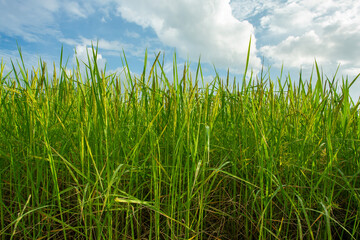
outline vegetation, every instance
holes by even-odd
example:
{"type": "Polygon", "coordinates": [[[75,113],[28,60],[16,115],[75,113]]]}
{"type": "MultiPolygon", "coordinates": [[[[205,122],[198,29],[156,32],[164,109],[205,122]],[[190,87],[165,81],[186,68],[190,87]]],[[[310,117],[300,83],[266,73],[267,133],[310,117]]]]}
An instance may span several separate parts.
{"type": "Polygon", "coordinates": [[[86,64],[86,73],[80,70],[81,62],[70,74],[61,61],[57,71],[54,65],[53,76],[48,75],[47,65],[40,60],[39,67],[29,73],[22,60],[16,64],[12,63],[13,72],[5,75],[3,62],[0,74],[0,239],[333,239],[360,239],[360,130],[359,101],[355,104],[349,95],[349,89],[354,82],[343,78],[340,87],[336,80],[322,77],[316,62],[313,75],[307,82],[300,78],[295,85],[289,75],[284,82],[279,78],[275,81],[263,74],[240,81],[219,78],[218,73],[211,83],[204,83],[200,61],[194,74],[186,63],[182,72],[177,71],[176,54],[173,63],[173,75],[169,79],[164,72],[164,64],[158,54],[149,70],[145,53],[143,74],[139,77],[131,76],[124,53],[124,77],[99,70],[96,61],[98,52],[94,49],[86,64]]]}

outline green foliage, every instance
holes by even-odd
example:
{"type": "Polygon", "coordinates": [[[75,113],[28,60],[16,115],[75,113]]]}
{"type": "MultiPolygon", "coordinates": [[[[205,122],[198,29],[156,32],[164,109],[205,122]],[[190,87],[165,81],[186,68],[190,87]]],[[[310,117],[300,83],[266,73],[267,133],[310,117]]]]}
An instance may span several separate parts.
{"type": "Polygon", "coordinates": [[[54,66],[53,77],[49,78],[46,64],[40,60],[39,68],[29,72],[22,63],[12,63],[12,73],[5,75],[3,62],[0,69],[0,239],[254,239],[359,239],[360,209],[360,133],[359,102],[354,103],[349,95],[349,89],[356,79],[350,83],[344,78],[339,92],[336,80],[323,79],[315,62],[317,80],[304,81],[301,77],[296,85],[289,76],[283,84],[279,78],[276,83],[266,77],[243,79],[241,84],[229,84],[229,75],[225,82],[217,75],[213,82],[201,85],[204,81],[199,60],[194,80],[187,63],[182,73],[178,71],[174,54],[173,80],[167,78],[158,53],[148,73],[146,53],[141,77],[131,76],[124,53],[124,79],[116,74],[108,74],[98,68],[96,61],[97,50],[93,49],[88,59],[85,72],[81,72],[79,61],[76,68],[69,74],[61,60],[59,71],[54,66]]]}

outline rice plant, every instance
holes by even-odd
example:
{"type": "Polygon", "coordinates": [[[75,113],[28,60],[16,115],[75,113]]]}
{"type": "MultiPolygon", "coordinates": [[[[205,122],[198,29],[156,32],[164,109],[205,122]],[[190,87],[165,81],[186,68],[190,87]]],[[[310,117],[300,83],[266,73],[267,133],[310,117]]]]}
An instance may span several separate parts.
{"type": "Polygon", "coordinates": [[[212,82],[204,83],[200,60],[195,71],[191,71],[188,62],[178,71],[175,54],[172,76],[166,76],[160,53],[153,58],[148,69],[148,57],[146,52],[142,76],[132,76],[124,54],[124,75],[108,74],[97,67],[97,49],[93,48],[87,63],[80,63],[69,73],[61,59],[59,67],[53,66],[51,77],[48,71],[50,66],[40,60],[38,68],[26,69],[20,53],[20,61],[11,63],[12,73],[4,73],[5,63],[1,62],[0,77],[0,239],[7,239],[360,239],[360,128],[359,101],[354,102],[349,95],[349,89],[360,75],[351,81],[342,77],[341,82],[323,77],[316,63],[311,78],[294,80],[289,76],[283,81],[262,75],[244,78],[240,81],[228,77],[221,79],[217,73],[212,82]],[[87,71],[80,70],[83,65],[87,71]]]}

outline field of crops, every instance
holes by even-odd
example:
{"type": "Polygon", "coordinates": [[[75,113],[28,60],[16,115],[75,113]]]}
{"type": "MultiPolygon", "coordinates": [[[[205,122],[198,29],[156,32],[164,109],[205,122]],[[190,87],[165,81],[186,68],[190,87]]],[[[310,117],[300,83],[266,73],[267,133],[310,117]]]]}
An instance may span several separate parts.
{"type": "Polygon", "coordinates": [[[360,239],[360,127],[359,102],[354,102],[349,95],[349,88],[356,80],[324,78],[315,63],[312,78],[292,80],[289,76],[281,80],[262,75],[239,79],[220,78],[216,73],[213,82],[204,83],[200,62],[193,72],[186,63],[178,72],[175,56],[172,76],[166,76],[160,54],[152,59],[145,54],[143,74],[138,77],[131,75],[124,55],[124,75],[108,74],[98,68],[94,56],[85,64],[81,63],[69,74],[62,62],[56,67],[40,62],[38,67],[26,71],[23,61],[6,63],[12,65],[13,70],[9,75],[4,72],[4,63],[0,64],[0,239],[284,239],[360,239]]]}

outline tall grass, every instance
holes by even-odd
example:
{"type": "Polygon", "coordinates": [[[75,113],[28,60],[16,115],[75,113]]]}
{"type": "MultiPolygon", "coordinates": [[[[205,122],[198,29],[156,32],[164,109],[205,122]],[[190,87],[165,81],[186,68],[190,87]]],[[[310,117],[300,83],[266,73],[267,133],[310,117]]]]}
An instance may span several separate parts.
{"type": "Polygon", "coordinates": [[[40,60],[38,69],[27,70],[22,62],[12,63],[13,71],[6,76],[1,62],[0,109],[0,239],[288,239],[360,239],[360,129],[359,102],[353,102],[349,95],[349,89],[355,81],[342,80],[340,89],[336,80],[323,78],[316,63],[313,77],[306,81],[301,77],[295,84],[289,75],[284,82],[263,75],[238,82],[216,76],[211,83],[204,83],[200,61],[194,74],[190,72],[188,63],[179,73],[174,55],[173,77],[165,76],[164,65],[157,54],[149,70],[146,53],[141,77],[131,76],[124,54],[125,77],[121,78],[116,74],[109,74],[99,69],[96,60],[95,48],[86,65],[86,72],[82,72],[80,62],[70,75],[61,61],[57,71],[55,66],[51,77],[48,73],[49,66],[40,60]]]}

